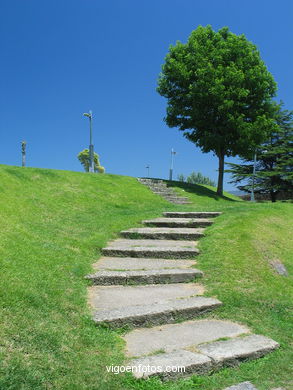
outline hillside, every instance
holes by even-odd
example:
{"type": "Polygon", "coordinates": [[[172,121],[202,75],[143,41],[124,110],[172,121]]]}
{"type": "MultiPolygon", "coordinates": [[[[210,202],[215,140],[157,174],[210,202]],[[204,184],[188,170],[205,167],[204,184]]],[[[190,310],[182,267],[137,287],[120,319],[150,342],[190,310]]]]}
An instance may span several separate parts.
{"type": "Polygon", "coordinates": [[[1,271],[0,390],[56,389],[60,390],[129,389],[144,390],[161,389],[186,390],[192,388],[217,390],[242,380],[250,380],[262,390],[281,385],[289,389],[290,373],[290,344],[291,333],[290,310],[292,299],[292,223],[293,211],[292,204],[278,202],[254,204],[247,203],[227,194],[224,198],[216,197],[214,189],[201,186],[192,186],[177,182],[172,184],[179,193],[183,192],[194,204],[186,206],[172,205],[149,191],[134,178],[114,175],[100,175],[41,169],[0,166],[0,265],[1,271]],[[91,271],[91,264],[97,260],[101,248],[121,230],[139,225],[141,220],[158,216],[165,210],[215,210],[225,212],[207,231],[207,235],[200,243],[201,254],[197,262],[204,273],[209,296],[216,296],[226,304],[214,315],[218,318],[231,318],[249,326],[254,331],[271,337],[281,343],[280,350],[258,361],[243,364],[239,369],[226,369],[210,377],[198,377],[167,384],[154,379],[146,382],[138,382],[128,375],[110,375],[104,366],[123,363],[123,346],[117,332],[93,325],[87,303],[87,283],[83,276],[91,271]],[[268,262],[278,259],[288,268],[289,277],[278,276],[268,262]]]}

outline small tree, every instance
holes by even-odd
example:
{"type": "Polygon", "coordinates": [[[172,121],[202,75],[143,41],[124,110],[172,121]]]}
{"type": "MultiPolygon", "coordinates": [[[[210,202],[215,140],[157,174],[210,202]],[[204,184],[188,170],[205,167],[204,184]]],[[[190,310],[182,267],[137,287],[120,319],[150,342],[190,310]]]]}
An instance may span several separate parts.
{"type": "MultiPolygon", "coordinates": [[[[84,149],[77,156],[79,160],[83,166],[85,171],[88,172],[89,172],[90,162],[89,149],[84,149]]],[[[105,168],[104,167],[100,165],[99,159],[99,155],[96,153],[94,153],[94,172],[104,173],[105,172],[105,168]]]]}
{"type": "Polygon", "coordinates": [[[249,42],[244,35],[237,36],[224,27],[217,32],[212,30],[211,26],[204,27],[200,26],[192,32],[186,44],[177,41],[176,46],[171,46],[167,55],[159,78],[157,90],[161,95],[167,98],[167,114],[165,120],[169,127],[178,127],[187,139],[199,146],[204,153],[213,152],[219,159],[219,171],[217,193],[223,195],[224,157],[240,155],[262,142],[274,124],[271,115],[271,99],[276,90],[276,84],[261,58],[256,46],[249,42]]]}
{"type": "Polygon", "coordinates": [[[275,119],[278,126],[276,130],[272,132],[266,142],[257,148],[257,153],[256,174],[253,178],[253,164],[252,157],[243,159],[243,164],[235,164],[229,163],[230,169],[226,171],[232,174],[232,179],[230,183],[238,185],[237,188],[243,191],[251,192],[253,186],[256,193],[265,194],[270,194],[271,201],[276,202],[278,193],[283,192],[292,194],[293,190],[293,111],[281,110],[282,104],[278,106],[275,119]],[[245,183],[240,185],[243,181],[245,183]]]}
{"type": "Polygon", "coordinates": [[[185,177],[182,173],[177,176],[178,181],[183,182],[185,182],[185,177]]]}
{"type": "Polygon", "coordinates": [[[200,172],[196,173],[197,172],[192,172],[187,178],[187,182],[189,183],[196,184],[200,184],[207,185],[215,187],[215,182],[210,179],[207,177],[203,176],[200,172]]]}

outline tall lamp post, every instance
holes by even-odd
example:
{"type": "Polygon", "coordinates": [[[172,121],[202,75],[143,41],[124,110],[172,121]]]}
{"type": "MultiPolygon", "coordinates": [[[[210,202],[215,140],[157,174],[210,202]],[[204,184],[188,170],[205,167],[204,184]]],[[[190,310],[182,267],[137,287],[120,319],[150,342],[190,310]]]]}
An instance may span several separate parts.
{"type": "Polygon", "coordinates": [[[147,176],[149,179],[150,175],[150,165],[148,165],[145,167],[147,170],[147,176]]]}
{"type": "Polygon", "coordinates": [[[256,165],[256,153],[255,151],[254,158],[253,170],[252,181],[252,188],[250,201],[253,202],[255,202],[255,196],[254,191],[255,181],[256,165]]]}
{"type": "Polygon", "coordinates": [[[89,118],[90,130],[90,137],[89,152],[89,156],[90,160],[89,169],[90,172],[94,172],[94,146],[92,142],[92,119],[93,117],[92,112],[90,109],[89,113],[84,113],[83,115],[89,118]]]}
{"type": "Polygon", "coordinates": [[[26,141],[22,141],[21,143],[22,151],[22,167],[25,167],[26,165],[26,146],[27,142],[26,141]]]}
{"type": "Polygon", "coordinates": [[[172,147],[171,152],[171,162],[169,174],[169,180],[172,181],[173,173],[174,159],[174,155],[175,157],[176,153],[173,149],[172,147]]]}

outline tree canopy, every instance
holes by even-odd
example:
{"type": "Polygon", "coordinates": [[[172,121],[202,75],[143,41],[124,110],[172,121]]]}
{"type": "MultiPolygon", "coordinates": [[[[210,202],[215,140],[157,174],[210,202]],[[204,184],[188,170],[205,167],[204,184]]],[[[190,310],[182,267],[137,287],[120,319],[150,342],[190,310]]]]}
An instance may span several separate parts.
{"type": "MultiPolygon", "coordinates": [[[[83,166],[85,171],[88,172],[89,172],[90,162],[89,149],[84,149],[77,156],[79,160],[83,166]]],[[[104,167],[100,165],[99,156],[97,153],[94,153],[94,172],[104,173],[105,172],[105,168],[104,167]]]]}
{"type": "Polygon", "coordinates": [[[200,26],[192,32],[186,44],[179,42],[170,47],[159,77],[157,91],[163,96],[167,98],[167,110],[165,121],[169,127],[178,127],[187,139],[199,146],[203,152],[213,152],[219,159],[219,175],[217,192],[222,196],[223,188],[224,157],[240,155],[250,148],[252,149],[263,141],[274,125],[272,118],[272,98],[276,91],[276,85],[272,76],[261,59],[259,52],[254,44],[248,41],[244,35],[238,36],[225,27],[216,32],[209,26],[205,27],[200,26]]]}
{"type": "Polygon", "coordinates": [[[203,175],[199,172],[192,172],[190,175],[185,178],[186,177],[182,174],[179,174],[178,176],[178,180],[182,182],[186,182],[192,184],[199,184],[208,185],[214,187],[215,187],[215,182],[208,177],[207,177],[203,175]]]}
{"type": "Polygon", "coordinates": [[[282,109],[282,104],[277,107],[275,118],[277,127],[269,136],[265,142],[256,149],[256,173],[254,177],[253,172],[253,157],[243,159],[242,164],[228,164],[231,168],[226,171],[232,173],[232,179],[230,183],[238,185],[238,189],[251,193],[253,185],[255,193],[266,194],[270,194],[271,200],[275,202],[279,193],[288,194],[287,196],[292,197],[293,191],[293,111],[286,110],[282,109]]]}

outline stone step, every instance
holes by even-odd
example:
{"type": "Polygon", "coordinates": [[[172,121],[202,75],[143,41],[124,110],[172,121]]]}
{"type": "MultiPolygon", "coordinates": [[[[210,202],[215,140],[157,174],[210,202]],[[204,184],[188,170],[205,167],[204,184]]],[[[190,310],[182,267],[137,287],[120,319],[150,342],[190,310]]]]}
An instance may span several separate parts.
{"type": "Polygon", "coordinates": [[[151,191],[155,192],[156,191],[160,191],[158,192],[163,191],[161,192],[167,191],[171,191],[164,185],[159,185],[161,186],[157,185],[155,186],[151,185],[147,185],[147,186],[151,191]]]}
{"type": "Polygon", "coordinates": [[[195,296],[202,295],[204,291],[203,286],[197,283],[176,283],[174,284],[161,284],[151,285],[129,286],[93,286],[89,287],[90,302],[94,310],[105,310],[120,309],[124,307],[143,305],[147,304],[153,306],[171,300],[180,300],[184,298],[189,298],[195,296]]]}
{"type": "Polygon", "coordinates": [[[213,367],[212,360],[205,355],[183,350],[168,353],[156,354],[152,356],[135,359],[129,362],[129,364],[132,368],[132,372],[135,378],[140,379],[147,379],[156,376],[163,380],[169,380],[195,375],[204,375],[210,373],[213,367]]]}
{"type": "Polygon", "coordinates": [[[173,201],[170,203],[174,204],[183,205],[189,205],[193,203],[189,201],[173,201]]]}
{"type": "Polygon", "coordinates": [[[243,382],[236,385],[231,386],[223,390],[258,390],[253,385],[251,382],[243,382]]]}
{"type": "Polygon", "coordinates": [[[204,320],[196,320],[147,328],[132,331],[128,333],[123,337],[126,343],[126,352],[129,357],[139,357],[153,354],[160,350],[166,353],[172,352],[177,350],[186,349],[191,351],[195,351],[198,345],[205,343],[213,342],[221,338],[234,337],[249,333],[249,331],[247,327],[228,321],[211,319],[211,320],[206,319],[204,320]]]}
{"type": "Polygon", "coordinates": [[[273,340],[260,335],[252,335],[244,337],[223,341],[219,341],[212,343],[201,345],[197,348],[200,353],[204,354],[212,359],[215,365],[220,366],[230,365],[235,365],[240,361],[259,358],[279,347],[279,344],[273,340]]]}
{"type": "Polygon", "coordinates": [[[114,327],[119,327],[127,325],[131,325],[137,327],[142,327],[152,325],[157,325],[163,323],[172,323],[180,319],[189,319],[212,310],[221,305],[221,302],[214,298],[198,297],[190,297],[192,298],[177,299],[166,301],[161,303],[153,304],[136,305],[122,307],[118,309],[106,310],[97,311],[94,316],[94,321],[98,324],[108,324],[114,327]]]}
{"type": "Polygon", "coordinates": [[[167,199],[171,201],[176,200],[174,201],[178,200],[182,200],[186,201],[190,200],[186,197],[184,197],[178,196],[174,194],[172,195],[161,195],[166,199],[167,199]]]}
{"type": "Polygon", "coordinates": [[[135,271],[99,271],[93,274],[87,275],[85,278],[92,281],[94,285],[120,285],[132,283],[141,284],[148,284],[171,283],[182,283],[191,281],[198,277],[202,277],[203,273],[199,270],[195,269],[172,269],[170,270],[157,270],[135,271]]]}
{"type": "Polygon", "coordinates": [[[177,260],[163,259],[149,258],[145,258],[111,257],[103,257],[98,260],[98,262],[92,265],[95,270],[134,270],[173,269],[186,269],[196,264],[196,262],[191,260],[183,260],[175,259],[177,260]]]}
{"type": "Polygon", "coordinates": [[[144,220],[143,223],[144,224],[148,226],[167,227],[183,227],[181,228],[186,227],[190,228],[195,227],[205,227],[209,226],[214,222],[212,221],[207,219],[201,218],[170,218],[166,217],[164,218],[157,218],[148,220],[144,220]]]}
{"type": "Polygon", "coordinates": [[[200,238],[204,236],[204,228],[168,228],[148,227],[150,228],[144,227],[146,228],[133,228],[119,232],[123,237],[132,238],[158,239],[187,240],[194,240],[200,238]]]}
{"type": "Polygon", "coordinates": [[[256,359],[263,356],[279,347],[279,344],[272,340],[263,336],[255,335],[240,337],[223,341],[214,342],[206,344],[199,345],[196,352],[185,350],[180,350],[173,352],[154,355],[133,360],[129,363],[133,368],[134,376],[138,378],[147,378],[153,376],[159,376],[163,379],[171,379],[195,374],[200,375],[210,373],[225,366],[235,366],[245,360],[256,359]],[[176,372],[168,370],[168,366],[179,366],[182,368],[176,372]]]}
{"type": "Polygon", "coordinates": [[[160,196],[174,196],[174,193],[167,190],[166,191],[162,190],[153,190],[153,193],[160,196]]]}
{"type": "Polygon", "coordinates": [[[222,212],[165,212],[162,214],[166,217],[171,218],[211,218],[216,217],[222,214],[222,212]]]}
{"type": "Polygon", "coordinates": [[[155,179],[143,178],[139,178],[138,180],[143,183],[163,183],[165,182],[161,179],[155,179]]]}
{"type": "Polygon", "coordinates": [[[178,240],[153,240],[149,239],[143,240],[129,239],[131,240],[123,239],[118,239],[110,243],[108,247],[102,249],[102,255],[120,257],[134,257],[165,258],[178,259],[192,258],[200,253],[196,246],[197,242],[178,240]]]}

